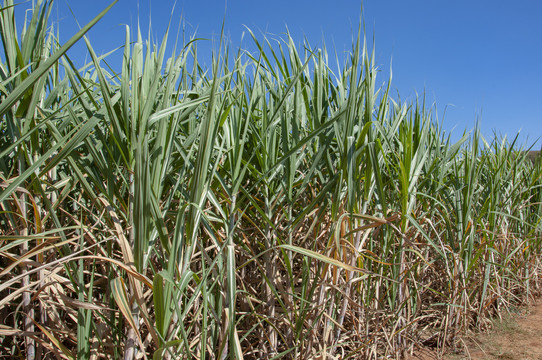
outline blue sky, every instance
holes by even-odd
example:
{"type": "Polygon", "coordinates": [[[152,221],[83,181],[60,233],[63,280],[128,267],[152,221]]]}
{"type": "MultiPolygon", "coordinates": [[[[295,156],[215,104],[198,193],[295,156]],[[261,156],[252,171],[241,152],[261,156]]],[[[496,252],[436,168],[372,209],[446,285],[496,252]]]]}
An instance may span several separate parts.
{"type": "MultiPolygon", "coordinates": [[[[497,0],[364,0],[363,5],[363,17],[370,42],[374,33],[376,41],[376,62],[381,70],[380,82],[388,79],[390,64],[393,69],[392,87],[403,99],[412,98],[418,93],[426,92],[426,99],[436,104],[440,119],[446,107],[443,126],[448,131],[453,130],[456,140],[464,129],[471,129],[479,118],[483,135],[491,139],[494,133],[513,137],[521,130],[520,140],[530,145],[542,135],[542,0],[503,1],[497,0]]],[[[301,42],[305,36],[313,47],[321,46],[324,39],[328,50],[336,49],[339,56],[349,50],[360,20],[361,1],[344,0],[327,1],[319,0],[277,0],[273,1],[223,0],[192,1],[178,0],[175,6],[173,21],[176,29],[182,15],[188,34],[197,31],[197,37],[210,39],[219,35],[225,13],[225,29],[234,47],[250,44],[248,36],[241,40],[246,25],[259,35],[266,33],[278,37],[284,34],[287,26],[294,39],[301,42]]],[[[91,43],[98,53],[106,53],[124,43],[124,25],[137,26],[138,17],[145,35],[151,18],[153,35],[160,40],[168,23],[175,0],[120,0],[110,12],[90,32],[91,43]]],[[[111,0],[77,1],[58,0],[52,17],[58,21],[63,42],[78,30],[75,21],[68,9],[68,3],[79,23],[85,24],[109,4],[111,0]]],[[[210,57],[210,40],[203,44],[199,55],[210,57]]],[[[84,56],[84,46],[78,46],[71,53],[76,59],[84,56]]],[[[539,150],[541,143],[539,139],[536,146],[539,150]]]]}

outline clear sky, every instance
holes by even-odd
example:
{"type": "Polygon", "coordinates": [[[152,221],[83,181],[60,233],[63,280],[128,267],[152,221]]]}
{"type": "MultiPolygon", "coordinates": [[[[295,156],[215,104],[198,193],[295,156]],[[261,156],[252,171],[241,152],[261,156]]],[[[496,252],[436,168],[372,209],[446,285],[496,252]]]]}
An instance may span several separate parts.
{"type": "MultiPolygon", "coordinates": [[[[497,0],[363,0],[363,15],[370,42],[374,33],[376,41],[376,62],[381,70],[380,82],[388,79],[390,64],[393,69],[392,86],[402,99],[413,98],[416,93],[426,92],[426,99],[436,104],[440,118],[447,107],[443,126],[447,131],[454,130],[456,140],[464,129],[472,129],[477,119],[481,121],[482,134],[491,139],[494,133],[513,137],[521,130],[520,138],[523,143],[531,144],[542,136],[542,0],[503,1],[497,0]]],[[[249,43],[247,35],[241,43],[242,34],[246,25],[259,35],[266,33],[277,37],[283,35],[287,26],[295,41],[301,42],[305,36],[313,47],[321,46],[324,39],[329,52],[336,48],[338,55],[349,50],[360,21],[361,2],[350,0],[277,0],[271,1],[247,0],[177,0],[173,15],[174,31],[172,41],[182,15],[188,34],[197,31],[198,37],[211,39],[219,34],[224,16],[226,32],[235,48],[249,43]]],[[[151,18],[154,38],[161,40],[172,12],[175,0],[120,0],[89,34],[91,42],[97,53],[106,53],[124,43],[124,25],[137,26],[138,17],[145,35],[151,18]]],[[[53,16],[60,24],[61,41],[65,41],[78,30],[68,7],[68,3],[79,23],[85,24],[109,4],[111,0],[57,0],[53,16]]],[[[80,46],[72,51],[72,56],[82,56],[84,47],[80,46]]],[[[538,140],[535,148],[539,149],[542,142],[538,140]]]]}

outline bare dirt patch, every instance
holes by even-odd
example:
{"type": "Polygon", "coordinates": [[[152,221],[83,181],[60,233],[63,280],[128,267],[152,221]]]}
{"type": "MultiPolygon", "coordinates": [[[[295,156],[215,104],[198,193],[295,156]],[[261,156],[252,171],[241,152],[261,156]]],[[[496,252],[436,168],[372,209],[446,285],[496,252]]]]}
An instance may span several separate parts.
{"type": "Polygon", "coordinates": [[[488,333],[475,335],[466,337],[462,340],[464,347],[461,354],[446,353],[445,355],[441,355],[432,350],[426,349],[418,352],[413,356],[406,358],[410,360],[432,360],[436,359],[451,360],[473,359],[474,360],[542,360],[542,301],[539,300],[535,306],[530,307],[524,311],[513,315],[508,315],[499,320],[494,321],[493,327],[488,333]]]}

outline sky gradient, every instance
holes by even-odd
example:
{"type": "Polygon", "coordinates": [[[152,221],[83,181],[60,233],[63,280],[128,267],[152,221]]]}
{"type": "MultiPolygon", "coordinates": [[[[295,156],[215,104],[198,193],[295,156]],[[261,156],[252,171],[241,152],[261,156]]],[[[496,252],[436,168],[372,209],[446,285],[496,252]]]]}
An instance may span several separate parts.
{"type": "MultiPolygon", "coordinates": [[[[248,34],[241,40],[246,24],[261,40],[265,34],[277,39],[288,29],[296,42],[301,43],[305,36],[313,47],[321,47],[324,40],[330,56],[335,49],[340,58],[351,49],[352,38],[356,33],[362,17],[364,22],[370,45],[374,34],[376,49],[376,63],[381,71],[379,79],[382,83],[388,79],[390,66],[393,70],[392,86],[395,98],[412,99],[425,92],[427,102],[437,106],[440,121],[446,108],[443,124],[445,131],[453,131],[453,139],[458,139],[464,130],[471,130],[479,119],[483,135],[491,140],[494,133],[513,137],[520,131],[520,144],[532,145],[536,141],[535,149],[541,149],[542,128],[542,0],[527,0],[515,2],[495,0],[447,0],[364,0],[361,14],[361,1],[279,0],[272,1],[224,0],[191,1],[177,0],[172,19],[173,31],[170,41],[174,41],[177,28],[182,18],[187,34],[196,33],[199,38],[216,39],[225,17],[225,30],[233,47],[251,48],[248,34]]],[[[145,37],[151,19],[153,37],[160,42],[172,13],[175,1],[169,0],[152,1],[120,0],[114,7],[90,32],[90,40],[95,50],[101,55],[124,44],[124,24],[136,30],[138,19],[145,37]]],[[[78,30],[74,17],[83,26],[111,2],[110,0],[74,1],[61,0],[56,2],[52,17],[59,22],[62,43],[78,30]]],[[[84,64],[85,48],[80,44],[69,53],[79,65],[84,64]]],[[[203,41],[198,55],[209,58],[212,41],[203,41]]]]}

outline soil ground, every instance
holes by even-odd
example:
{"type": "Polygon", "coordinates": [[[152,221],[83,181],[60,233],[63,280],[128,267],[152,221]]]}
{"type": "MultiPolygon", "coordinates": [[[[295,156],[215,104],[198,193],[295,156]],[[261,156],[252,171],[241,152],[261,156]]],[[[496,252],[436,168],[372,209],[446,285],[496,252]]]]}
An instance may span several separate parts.
{"type": "Polygon", "coordinates": [[[540,299],[535,305],[517,314],[504,317],[500,320],[495,321],[491,330],[486,333],[469,336],[462,339],[463,347],[460,354],[447,353],[443,356],[440,356],[435,352],[431,350],[423,350],[408,358],[410,360],[433,360],[437,359],[450,360],[460,360],[464,359],[483,360],[542,360],[542,302],[540,299]]]}

